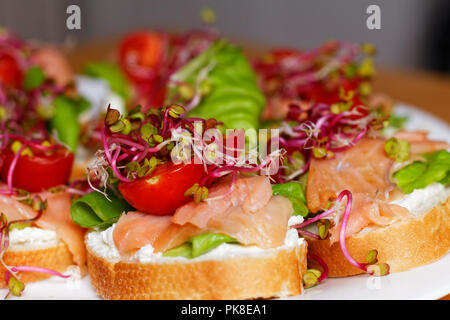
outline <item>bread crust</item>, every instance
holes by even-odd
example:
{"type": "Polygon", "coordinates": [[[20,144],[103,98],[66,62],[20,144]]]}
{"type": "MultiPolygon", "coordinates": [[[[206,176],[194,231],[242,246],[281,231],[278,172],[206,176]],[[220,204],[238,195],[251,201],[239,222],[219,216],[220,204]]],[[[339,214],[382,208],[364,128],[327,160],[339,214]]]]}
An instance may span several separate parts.
{"type": "Polygon", "coordinates": [[[111,262],[97,255],[88,247],[87,254],[88,266],[91,282],[99,296],[105,299],[125,300],[170,299],[243,299],[268,298],[302,294],[303,288],[302,279],[307,267],[306,254],[308,244],[304,241],[301,245],[291,248],[276,250],[271,250],[266,254],[253,257],[241,257],[225,258],[221,260],[203,260],[188,262],[181,262],[177,261],[166,263],[111,262]]]}
{"type": "MultiPolygon", "coordinates": [[[[31,266],[47,268],[60,272],[66,271],[68,267],[74,264],[72,255],[67,246],[63,241],[59,241],[57,245],[43,249],[23,251],[16,251],[10,250],[6,251],[3,257],[4,262],[9,266],[31,266]]],[[[19,272],[18,275],[21,281],[25,283],[33,282],[43,280],[51,277],[51,275],[35,272],[19,272]]],[[[4,274],[6,270],[2,264],[0,264],[0,279],[4,279],[4,274]]],[[[0,281],[0,288],[4,288],[7,287],[5,281],[0,281]]]]}
{"type": "MultiPolygon", "coordinates": [[[[418,218],[409,218],[385,227],[378,228],[370,231],[363,231],[346,239],[346,245],[349,252],[357,261],[364,262],[368,250],[378,249],[378,261],[388,263],[392,272],[399,272],[430,263],[444,256],[450,249],[450,197],[445,202],[435,207],[427,213],[418,218]]],[[[318,240],[307,238],[309,252],[320,256],[328,265],[330,277],[344,277],[363,273],[363,271],[351,265],[345,258],[341,250],[339,242],[331,244],[329,240],[318,240]]]]}

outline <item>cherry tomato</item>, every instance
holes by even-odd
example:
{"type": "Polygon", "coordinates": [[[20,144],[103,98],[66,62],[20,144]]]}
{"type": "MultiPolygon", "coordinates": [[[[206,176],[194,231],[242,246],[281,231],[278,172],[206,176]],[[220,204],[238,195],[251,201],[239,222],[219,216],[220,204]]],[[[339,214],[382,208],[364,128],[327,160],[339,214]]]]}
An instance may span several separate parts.
{"type": "Polygon", "coordinates": [[[119,47],[119,58],[120,64],[123,70],[132,81],[136,83],[152,81],[156,78],[158,65],[160,64],[163,56],[163,40],[161,35],[155,32],[138,31],[130,34],[124,38],[119,47]]]}
{"type": "Polygon", "coordinates": [[[139,94],[139,98],[136,104],[139,104],[143,106],[142,111],[145,113],[150,108],[159,108],[163,106],[165,101],[166,93],[167,89],[165,85],[160,84],[155,86],[154,83],[143,83],[137,85],[138,90],[139,94]]]}
{"type": "Polygon", "coordinates": [[[0,54],[0,81],[9,86],[16,88],[20,88],[22,84],[23,74],[18,66],[16,61],[13,57],[8,54],[0,54]]]}
{"type": "Polygon", "coordinates": [[[119,182],[119,191],[128,203],[138,210],[147,213],[157,215],[170,215],[174,213],[176,209],[192,200],[192,198],[184,195],[187,190],[196,183],[199,183],[205,175],[204,168],[202,164],[174,164],[168,161],[168,163],[160,165],[149,175],[129,182],[119,182]]]}
{"type": "MultiPolygon", "coordinates": [[[[70,176],[75,155],[65,148],[61,148],[53,151],[49,154],[33,151],[33,156],[25,155],[20,155],[13,174],[13,186],[31,192],[37,192],[66,183],[70,176]]],[[[1,156],[2,164],[0,172],[3,182],[7,182],[8,171],[15,154],[8,147],[1,156]]]]}

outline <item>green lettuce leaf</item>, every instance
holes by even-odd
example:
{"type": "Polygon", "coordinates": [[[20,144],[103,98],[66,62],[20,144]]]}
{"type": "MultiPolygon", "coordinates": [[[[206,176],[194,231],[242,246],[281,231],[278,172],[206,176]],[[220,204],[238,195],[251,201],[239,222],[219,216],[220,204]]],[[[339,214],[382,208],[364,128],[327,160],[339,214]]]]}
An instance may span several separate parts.
{"type": "Polygon", "coordinates": [[[111,192],[107,192],[110,201],[102,194],[98,192],[92,192],[74,201],[71,207],[71,217],[73,221],[82,227],[87,228],[97,227],[104,228],[108,227],[117,221],[123,212],[127,212],[133,209],[124,199],[118,197],[111,192]]]}
{"type": "Polygon", "coordinates": [[[78,143],[80,131],[80,126],[78,120],[78,115],[88,107],[89,103],[84,99],[70,99],[64,96],[58,96],[53,101],[53,112],[52,116],[49,120],[50,130],[56,130],[59,140],[66,145],[74,153],[78,143]]]}
{"type": "MultiPolygon", "coordinates": [[[[188,115],[192,117],[213,118],[224,123],[228,129],[257,129],[259,125],[259,117],[265,105],[265,98],[258,86],[255,75],[251,67],[240,48],[229,44],[222,39],[213,44],[204,52],[192,60],[173,75],[171,81],[187,83],[194,88],[200,72],[209,66],[212,67],[203,83],[208,89],[201,101],[188,115]]],[[[166,101],[170,104],[177,95],[178,86],[170,86],[166,101]]],[[[184,102],[176,101],[176,103],[185,104],[184,102]]]]}
{"type": "Polygon", "coordinates": [[[395,172],[393,176],[398,186],[407,194],[411,193],[414,189],[423,189],[432,183],[439,182],[445,185],[449,183],[450,167],[450,153],[445,150],[441,150],[436,152],[428,154],[424,154],[425,161],[416,161],[405,167],[395,172]]]}
{"type": "Polygon", "coordinates": [[[190,259],[192,258],[192,244],[188,242],[184,244],[166,251],[161,255],[164,257],[184,257],[190,259]]]}
{"type": "Polygon", "coordinates": [[[445,178],[440,181],[439,182],[445,186],[448,186],[450,183],[450,171],[445,178]]]}
{"type": "Polygon", "coordinates": [[[169,250],[165,251],[163,254],[164,257],[185,257],[191,259],[202,255],[212,250],[220,245],[224,243],[238,243],[235,239],[223,234],[213,233],[209,233],[201,235],[195,236],[191,238],[184,244],[169,250]]]}
{"type": "Polygon", "coordinates": [[[395,129],[403,129],[405,125],[408,120],[408,117],[406,117],[398,116],[393,114],[389,117],[388,121],[389,123],[389,127],[391,127],[395,129]]]}
{"type": "Polygon", "coordinates": [[[35,66],[28,69],[25,74],[23,83],[24,89],[28,91],[31,90],[35,89],[39,87],[44,83],[45,79],[45,75],[42,69],[43,68],[37,67],[39,66],[35,66]]]}
{"type": "Polygon", "coordinates": [[[126,101],[130,94],[130,90],[129,83],[120,69],[116,64],[105,62],[91,62],[84,67],[84,73],[89,76],[102,79],[106,81],[109,85],[111,89],[119,95],[126,101]]]}
{"type": "Polygon", "coordinates": [[[309,213],[309,211],[306,204],[306,200],[305,196],[304,191],[300,183],[294,182],[287,182],[289,183],[278,184],[272,185],[273,195],[280,195],[285,197],[289,199],[293,206],[294,211],[294,215],[300,215],[304,217],[309,213]]]}

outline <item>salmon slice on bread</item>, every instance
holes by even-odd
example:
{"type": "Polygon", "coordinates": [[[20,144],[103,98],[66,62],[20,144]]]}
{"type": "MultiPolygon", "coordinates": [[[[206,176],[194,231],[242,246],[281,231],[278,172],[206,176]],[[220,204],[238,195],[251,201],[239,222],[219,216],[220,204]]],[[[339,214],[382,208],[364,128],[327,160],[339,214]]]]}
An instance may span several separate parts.
{"type": "MultiPolygon", "coordinates": [[[[307,203],[312,213],[326,207],[327,203],[336,199],[338,193],[345,189],[351,191],[353,198],[352,207],[346,227],[345,235],[348,252],[357,261],[365,262],[367,252],[376,249],[378,253],[378,260],[388,264],[391,272],[402,271],[432,262],[446,254],[450,248],[450,194],[449,187],[436,183],[425,188],[416,190],[411,195],[406,195],[391,181],[390,176],[394,162],[386,153],[384,149],[386,139],[380,138],[364,138],[351,148],[338,154],[332,159],[321,160],[317,159],[312,160],[307,183],[307,203]],[[407,205],[406,200],[413,201],[416,207],[418,202],[424,202],[417,210],[407,205]]],[[[319,256],[327,263],[330,277],[341,277],[364,273],[364,271],[352,265],[345,257],[341,249],[340,240],[341,221],[334,216],[334,224],[330,229],[328,237],[323,240],[307,238],[309,252],[319,256]]],[[[398,138],[406,140],[410,143],[412,157],[424,152],[432,152],[450,147],[444,142],[428,141],[424,132],[398,132],[398,138]]]]}
{"type": "Polygon", "coordinates": [[[302,279],[306,269],[306,242],[298,237],[297,231],[289,228],[288,221],[293,213],[292,202],[281,196],[272,196],[269,178],[262,176],[247,178],[239,178],[232,191],[227,194],[230,186],[230,181],[222,181],[211,188],[211,200],[199,203],[191,202],[179,208],[173,216],[158,216],[137,212],[124,213],[115,225],[104,231],[92,231],[86,235],[86,245],[88,253],[88,266],[92,284],[101,297],[109,299],[246,299],[280,297],[300,294],[303,289],[302,279]],[[185,243],[193,236],[209,233],[208,232],[221,233],[233,238],[240,244],[222,244],[206,254],[190,259],[182,257],[166,257],[161,253],[185,243]]]}
{"type": "MultiPolygon", "coordinates": [[[[70,217],[71,195],[63,191],[55,193],[45,192],[38,195],[47,202],[47,207],[40,218],[31,226],[21,230],[11,230],[9,237],[10,244],[3,256],[3,262],[9,266],[28,266],[45,268],[60,272],[66,271],[70,266],[75,265],[79,266],[82,273],[85,273],[86,253],[84,242],[84,236],[85,230],[73,222],[70,217]]],[[[28,205],[21,202],[12,196],[0,195],[0,204],[1,210],[6,216],[9,222],[20,220],[31,219],[37,216],[38,212],[28,205]]],[[[33,272],[19,272],[20,279],[26,283],[41,280],[50,277],[49,274],[33,272]]],[[[2,264],[0,270],[0,276],[3,277],[6,270],[2,264]]],[[[0,286],[4,287],[5,283],[1,281],[0,286]]]]}

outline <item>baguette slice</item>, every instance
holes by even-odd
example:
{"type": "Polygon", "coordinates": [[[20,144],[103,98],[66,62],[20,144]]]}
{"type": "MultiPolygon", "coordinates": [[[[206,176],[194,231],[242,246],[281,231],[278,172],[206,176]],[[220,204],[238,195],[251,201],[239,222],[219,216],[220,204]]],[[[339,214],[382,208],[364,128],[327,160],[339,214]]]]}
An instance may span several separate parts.
{"type": "Polygon", "coordinates": [[[120,261],[114,262],[101,257],[87,245],[87,253],[88,267],[92,284],[99,296],[105,299],[127,300],[132,299],[164,299],[248,299],[282,297],[301,294],[303,290],[302,279],[307,267],[306,255],[307,245],[305,240],[295,247],[282,247],[264,252],[243,257],[225,257],[219,260],[194,260],[183,262],[174,259],[174,262],[153,262],[145,263],[120,261]]]}
{"type": "MultiPolygon", "coordinates": [[[[365,262],[367,252],[373,249],[378,250],[378,261],[388,263],[392,272],[398,272],[430,263],[444,256],[450,249],[450,197],[444,202],[438,205],[423,215],[417,217],[404,219],[391,225],[385,227],[366,229],[348,238],[345,243],[349,252],[358,262],[365,262]]],[[[331,244],[329,240],[318,240],[307,238],[309,252],[320,256],[328,265],[330,277],[344,277],[363,273],[363,271],[351,265],[345,258],[341,250],[339,242],[331,244]]]]}
{"type": "MultiPolygon", "coordinates": [[[[58,241],[57,245],[39,249],[28,248],[24,250],[15,250],[11,248],[6,251],[3,257],[4,262],[9,266],[30,266],[41,267],[51,269],[62,273],[68,269],[68,267],[74,265],[72,254],[69,250],[67,245],[62,241],[58,241]]],[[[35,272],[19,272],[18,275],[21,280],[25,283],[33,282],[43,280],[51,277],[51,275],[35,272]]],[[[8,287],[7,286],[4,280],[4,275],[6,270],[2,264],[0,264],[0,288],[8,287]]]]}

